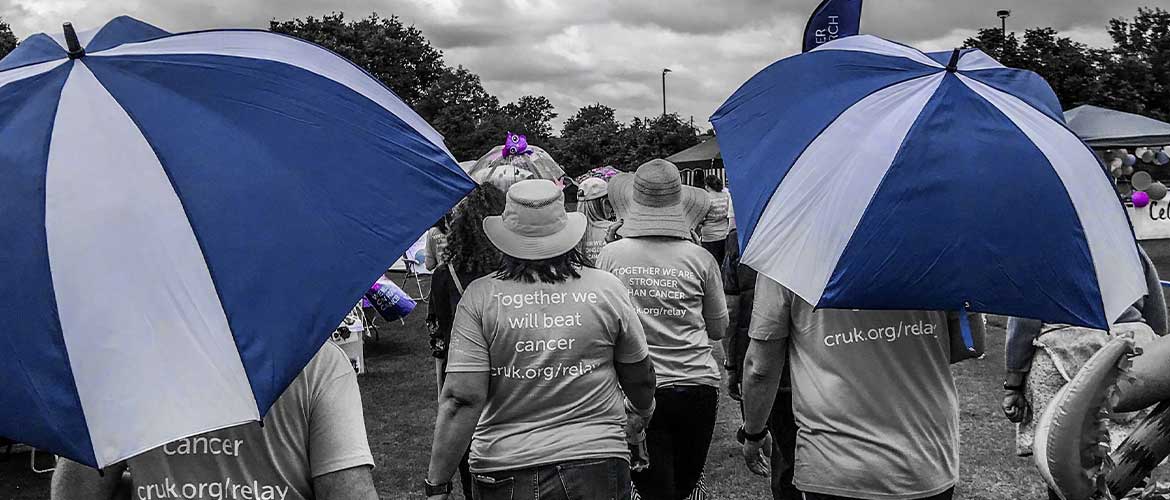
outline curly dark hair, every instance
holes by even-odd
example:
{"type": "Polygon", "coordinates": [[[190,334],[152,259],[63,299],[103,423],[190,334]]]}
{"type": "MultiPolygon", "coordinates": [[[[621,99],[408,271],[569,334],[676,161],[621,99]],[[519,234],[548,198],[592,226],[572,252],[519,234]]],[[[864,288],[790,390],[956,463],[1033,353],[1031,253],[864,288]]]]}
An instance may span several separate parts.
{"type": "Polygon", "coordinates": [[[497,188],[489,184],[478,186],[462,203],[449,224],[448,239],[444,259],[451,264],[456,272],[461,275],[478,277],[485,276],[496,270],[501,260],[501,254],[487,237],[482,228],[483,218],[502,214],[506,201],[506,195],[497,188]]]}
{"type": "Polygon", "coordinates": [[[561,255],[543,260],[529,260],[521,259],[507,255],[503,256],[495,275],[497,279],[508,281],[517,281],[527,283],[534,283],[538,281],[552,284],[565,282],[570,279],[580,278],[579,269],[593,266],[588,259],[575,248],[561,255]]]}

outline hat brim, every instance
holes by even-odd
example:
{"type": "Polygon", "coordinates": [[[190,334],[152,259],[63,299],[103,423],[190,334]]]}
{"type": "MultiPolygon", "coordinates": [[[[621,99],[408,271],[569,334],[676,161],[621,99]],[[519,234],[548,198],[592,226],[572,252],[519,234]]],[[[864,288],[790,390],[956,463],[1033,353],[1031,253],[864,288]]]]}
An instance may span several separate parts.
{"type": "Polygon", "coordinates": [[[490,216],[484,219],[483,226],[486,235],[496,248],[506,255],[525,260],[542,260],[560,256],[577,246],[584,234],[587,227],[587,221],[584,214],[576,212],[567,213],[567,223],[562,229],[553,234],[542,236],[528,236],[515,233],[509,230],[504,226],[502,216],[490,216]]]}
{"type": "Polygon", "coordinates": [[[688,239],[692,238],[694,230],[705,216],[710,204],[709,196],[703,190],[688,186],[683,186],[680,203],[664,207],[653,207],[637,203],[634,198],[634,174],[622,173],[610,179],[609,196],[617,218],[622,219],[622,225],[618,230],[618,235],[625,237],[660,236],[688,239]]]}

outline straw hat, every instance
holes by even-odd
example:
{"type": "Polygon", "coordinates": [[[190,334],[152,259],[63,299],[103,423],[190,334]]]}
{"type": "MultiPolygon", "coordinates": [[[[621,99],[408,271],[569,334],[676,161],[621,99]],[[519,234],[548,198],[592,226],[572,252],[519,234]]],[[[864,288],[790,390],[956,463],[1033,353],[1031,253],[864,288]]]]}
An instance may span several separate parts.
{"type": "Polygon", "coordinates": [[[683,185],[677,167],[666,160],[656,159],[641,165],[634,174],[623,173],[612,178],[609,183],[609,196],[618,218],[624,220],[618,234],[623,237],[664,236],[691,240],[693,230],[705,216],[710,204],[708,194],[700,189],[683,185]]]}
{"type": "Polygon", "coordinates": [[[586,229],[587,222],[583,213],[565,213],[563,192],[550,180],[534,179],[517,182],[508,190],[506,204],[503,215],[484,218],[483,228],[490,241],[504,254],[523,260],[541,260],[563,255],[579,243],[586,229]]]}
{"type": "Polygon", "coordinates": [[[589,178],[582,181],[577,185],[580,190],[579,201],[591,201],[608,196],[608,184],[605,180],[597,178],[589,178]]]}

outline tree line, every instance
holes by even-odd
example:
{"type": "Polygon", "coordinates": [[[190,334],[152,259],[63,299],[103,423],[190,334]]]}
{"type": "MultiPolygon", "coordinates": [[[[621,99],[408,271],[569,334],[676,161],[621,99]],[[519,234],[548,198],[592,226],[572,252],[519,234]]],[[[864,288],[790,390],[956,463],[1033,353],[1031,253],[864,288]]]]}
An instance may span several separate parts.
{"type": "MultiPolygon", "coordinates": [[[[389,87],[443,135],[451,152],[460,160],[474,160],[501,144],[506,132],[526,133],[530,143],[549,150],[570,175],[578,175],[591,168],[610,165],[627,171],[650,159],[668,156],[703,140],[697,129],[674,114],[635,118],[627,123],[617,119],[613,108],[600,103],[583,107],[566,120],[558,134],[551,122],[559,115],[546,97],[527,95],[505,104],[483,88],[480,77],[465,67],[446,65],[442,51],[435,48],[417,27],[403,23],[399,18],[373,15],[360,19],[347,19],[341,12],[322,16],[270,22],[269,30],[306,39],[336,52],[360,65],[389,87]]],[[[1008,66],[1035,71],[1049,81],[1065,108],[1093,104],[1170,121],[1170,13],[1160,8],[1141,8],[1133,19],[1119,18],[1110,20],[1107,27],[1114,46],[1098,49],[1072,40],[1051,28],[1032,28],[1020,33],[1003,33],[1000,28],[983,28],[963,46],[980,48],[1008,66]]],[[[5,55],[19,43],[7,24],[0,20],[0,56],[5,55]]]]}

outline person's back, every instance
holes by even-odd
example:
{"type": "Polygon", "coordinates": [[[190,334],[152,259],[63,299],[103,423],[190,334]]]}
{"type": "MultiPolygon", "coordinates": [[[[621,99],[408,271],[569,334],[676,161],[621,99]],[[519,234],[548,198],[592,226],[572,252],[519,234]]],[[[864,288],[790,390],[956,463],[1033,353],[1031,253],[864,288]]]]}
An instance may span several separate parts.
{"type": "Polygon", "coordinates": [[[685,383],[718,387],[721,377],[708,335],[707,322],[726,319],[726,300],[723,296],[721,268],[706,250],[692,242],[676,238],[649,236],[624,238],[606,245],[598,256],[598,267],[614,274],[624,282],[644,325],[659,386],[685,383]]]}
{"type": "MultiPolygon", "coordinates": [[[[764,375],[760,368],[786,349],[790,363],[793,407],[799,425],[794,484],[811,499],[828,495],[851,498],[892,499],[949,498],[958,476],[959,429],[957,394],[949,367],[949,324],[946,313],[921,311],[818,310],[786,288],[761,274],[758,279],[750,334],[754,345],[749,352],[745,381],[780,376],[775,369],[764,375]]],[[[745,404],[764,399],[769,390],[753,384],[744,388],[745,404]]],[[[755,431],[759,414],[749,410],[745,429],[755,431]]]]}
{"type": "Polygon", "coordinates": [[[621,392],[615,372],[615,360],[634,363],[645,356],[645,352],[619,346],[636,317],[624,312],[625,288],[611,274],[584,267],[578,271],[581,277],[558,283],[527,283],[488,276],[471,284],[460,302],[447,369],[449,373],[490,367],[489,394],[472,443],[471,467],[475,473],[530,467],[551,462],[625,456],[629,455],[623,427],[625,416],[621,392]]]}
{"type": "Polygon", "coordinates": [[[356,377],[348,358],[337,345],[327,342],[270,408],[262,426],[254,422],[177,440],[141,454],[110,470],[101,479],[79,470],[82,466],[70,463],[60,466],[54,478],[53,499],[110,498],[94,492],[109,489],[99,484],[78,484],[89,482],[99,483],[120,475],[122,468],[129,467],[135,499],[187,498],[200,499],[240,498],[269,498],[289,500],[329,500],[333,498],[376,498],[368,470],[374,463],[368,445],[356,377]],[[369,491],[334,495],[326,495],[317,479],[342,471],[360,471],[359,475],[346,479],[353,488],[364,482],[369,491]]]}
{"type": "MultiPolygon", "coordinates": [[[[451,490],[450,480],[466,443],[471,442],[470,468],[475,475],[472,495],[479,500],[509,499],[515,488],[523,488],[525,498],[576,498],[586,495],[627,500],[631,495],[631,450],[640,450],[644,428],[654,411],[654,375],[641,325],[622,284],[612,275],[592,268],[576,248],[587,226],[583,213],[566,214],[561,191],[546,180],[525,180],[510,187],[503,215],[484,218],[482,230],[503,256],[495,273],[470,284],[456,309],[429,468],[423,490],[431,500],[446,500],[451,490]]],[[[638,453],[638,465],[646,457],[638,453]]]]}

